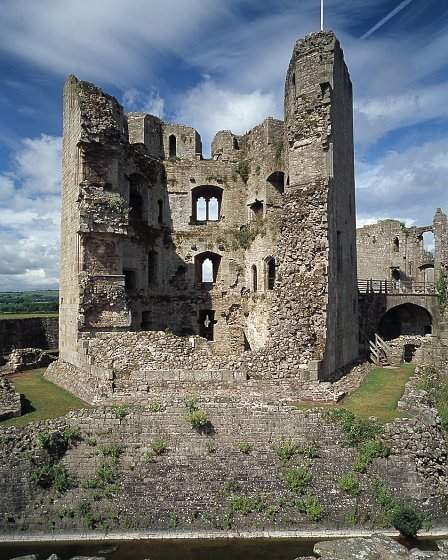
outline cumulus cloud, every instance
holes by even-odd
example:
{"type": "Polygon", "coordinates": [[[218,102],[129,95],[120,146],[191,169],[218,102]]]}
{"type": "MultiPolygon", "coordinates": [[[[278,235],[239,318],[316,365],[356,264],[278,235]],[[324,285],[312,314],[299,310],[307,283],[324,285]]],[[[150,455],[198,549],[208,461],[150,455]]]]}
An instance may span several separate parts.
{"type": "Polygon", "coordinates": [[[160,96],[159,92],[156,88],[152,88],[149,93],[145,93],[136,88],[131,88],[123,91],[122,102],[124,107],[127,112],[143,112],[152,114],[160,118],[164,118],[165,100],[160,96]]]}
{"type": "Polygon", "coordinates": [[[280,112],[278,101],[272,93],[266,93],[259,90],[242,93],[235,90],[226,89],[213,81],[206,79],[196,87],[188,91],[180,100],[180,107],[178,112],[175,116],[176,121],[190,124],[196,128],[201,135],[206,153],[213,137],[218,130],[229,129],[238,134],[243,133],[259,123],[267,116],[278,116],[280,112]]]}
{"type": "Polygon", "coordinates": [[[14,157],[14,165],[12,171],[6,174],[0,175],[0,290],[16,290],[40,288],[56,288],[58,281],[59,218],[60,167],[61,151],[61,138],[44,135],[34,138],[27,138],[22,141],[14,157]]]}
{"type": "Polygon", "coordinates": [[[362,162],[358,165],[357,184],[357,195],[358,223],[367,223],[366,220],[379,216],[383,218],[393,218],[412,223],[416,222],[420,225],[425,225],[431,223],[436,206],[448,208],[448,141],[444,140],[436,142],[429,142],[419,146],[414,146],[401,152],[391,151],[382,158],[373,162],[362,162]]]}

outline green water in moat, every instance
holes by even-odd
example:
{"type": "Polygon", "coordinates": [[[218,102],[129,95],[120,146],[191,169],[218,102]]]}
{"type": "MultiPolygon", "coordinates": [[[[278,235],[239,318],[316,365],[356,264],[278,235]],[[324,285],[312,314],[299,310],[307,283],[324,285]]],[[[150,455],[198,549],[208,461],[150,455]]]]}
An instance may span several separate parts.
{"type": "MultiPolygon", "coordinates": [[[[37,554],[40,560],[46,560],[50,554],[55,553],[63,560],[67,560],[74,556],[97,556],[104,557],[108,560],[293,560],[301,556],[311,555],[315,543],[322,540],[289,539],[225,539],[163,540],[96,542],[56,542],[16,544],[12,545],[0,544],[0,560],[9,560],[15,557],[27,554],[37,554]]],[[[418,545],[420,549],[432,550],[436,548],[435,541],[419,541],[418,545]]]]}

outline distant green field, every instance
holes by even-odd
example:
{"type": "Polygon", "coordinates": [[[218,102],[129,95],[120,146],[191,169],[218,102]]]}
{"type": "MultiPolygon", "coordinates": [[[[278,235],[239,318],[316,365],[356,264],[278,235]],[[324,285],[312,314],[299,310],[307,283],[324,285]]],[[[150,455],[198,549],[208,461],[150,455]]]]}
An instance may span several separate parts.
{"type": "Polygon", "coordinates": [[[22,426],[30,422],[52,418],[64,415],[72,410],[77,410],[83,408],[89,408],[89,405],[58,386],[46,380],[43,376],[45,369],[37,369],[29,372],[20,373],[10,377],[15,386],[16,390],[21,394],[24,404],[24,413],[21,417],[0,421],[0,427],[7,426],[22,426]]]}
{"type": "Polygon", "coordinates": [[[40,291],[18,292],[0,292],[0,315],[5,314],[33,314],[33,316],[38,313],[46,314],[51,313],[57,313],[58,309],[58,304],[59,294],[58,290],[38,290],[40,291]]]}
{"type": "Polygon", "coordinates": [[[58,313],[54,312],[42,313],[37,312],[35,313],[0,313],[0,320],[11,319],[20,319],[35,318],[39,318],[58,317],[58,313]]]}

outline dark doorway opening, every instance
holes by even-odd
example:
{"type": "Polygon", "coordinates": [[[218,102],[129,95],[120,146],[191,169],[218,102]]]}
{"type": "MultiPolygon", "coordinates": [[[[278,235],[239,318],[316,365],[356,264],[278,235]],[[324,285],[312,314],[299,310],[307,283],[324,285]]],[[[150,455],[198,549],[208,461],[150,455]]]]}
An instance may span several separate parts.
{"type": "Polygon", "coordinates": [[[422,307],[415,304],[407,303],[395,307],[391,309],[385,314],[381,320],[378,328],[378,332],[381,337],[386,340],[391,340],[402,335],[416,336],[423,336],[432,332],[432,318],[429,312],[422,307]]]}
{"type": "Polygon", "coordinates": [[[199,332],[200,336],[210,341],[214,341],[214,336],[215,312],[212,310],[199,310],[199,332]]]}
{"type": "Polygon", "coordinates": [[[413,344],[406,344],[404,345],[403,354],[403,361],[409,363],[413,361],[414,356],[417,346],[413,344]]]}

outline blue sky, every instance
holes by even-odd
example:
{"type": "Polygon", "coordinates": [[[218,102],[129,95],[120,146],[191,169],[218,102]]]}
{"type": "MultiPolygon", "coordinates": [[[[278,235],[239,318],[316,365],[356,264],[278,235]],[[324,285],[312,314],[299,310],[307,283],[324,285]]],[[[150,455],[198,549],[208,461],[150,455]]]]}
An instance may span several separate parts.
{"type": "MultiPolygon", "coordinates": [[[[196,127],[204,140],[204,155],[208,157],[209,143],[216,130],[229,129],[241,134],[270,115],[282,118],[284,76],[295,40],[319,28],[319,0],[76,0],[1,0],[0,35],[0,290],[57,287],[58,257],[62,87],[66,74],[73,73],[100,86],[117,97],[127,110],[143,110],[196,127]]],[[[448,208],[448,3],[437,0],[326,0],[326,27],[334,30],[342,43],[354,86],[358,224],[363,224],[389,216],[417,224],[428,224],[437,206],[448,208]],[[394,16],[371,32],[389,14],[394,16]]]]}

